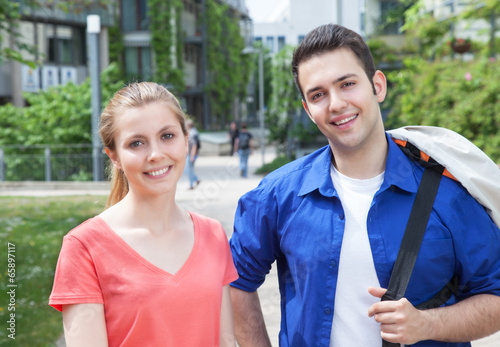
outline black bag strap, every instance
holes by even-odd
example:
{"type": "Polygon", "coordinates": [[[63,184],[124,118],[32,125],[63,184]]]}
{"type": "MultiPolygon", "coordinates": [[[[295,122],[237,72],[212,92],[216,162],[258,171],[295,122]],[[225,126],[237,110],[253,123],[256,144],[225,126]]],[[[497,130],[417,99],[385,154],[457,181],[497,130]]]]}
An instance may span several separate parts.
{"type": "MultiPolygon", "coordinates": [[[[398,300],[404,297],[417,257],[433,206],[442,175],[435,167],[426,167],[423,174],[410,215],[390,279],[387,291],[382,298],[382,301],[389,300],[398,300]]],[[[384,340],[382,344],[383,347],[399,347],[400,343],[391,343],[384,340]]]]}

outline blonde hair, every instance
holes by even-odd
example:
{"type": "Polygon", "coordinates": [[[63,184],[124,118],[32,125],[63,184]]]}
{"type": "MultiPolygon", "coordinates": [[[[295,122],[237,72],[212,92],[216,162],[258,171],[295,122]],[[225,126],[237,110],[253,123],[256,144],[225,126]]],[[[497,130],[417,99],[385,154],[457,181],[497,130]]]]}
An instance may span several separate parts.
{"type": "MultiPolygon", "coordinates": [[[[141,82],[139,83],[133,83],[123,88],[116,92],[103,111],[101,115],[99,133],[104,147],[115,151],[115,145],[114,140],[116,132],[116,119],[126,110],[143,106],[153,103],[162,103],[168,106],[178,119],[185,137],[188,133],[186,126],[186,116],[175,96],[165,88],[157,83],[149,82],[141,82]]],[[[117,168],[110,162],[108,168],[111,179],[111,192],[106,205],[107,208],[122,200],[129,191],[128,181],[122,171],[117,168]]]]}

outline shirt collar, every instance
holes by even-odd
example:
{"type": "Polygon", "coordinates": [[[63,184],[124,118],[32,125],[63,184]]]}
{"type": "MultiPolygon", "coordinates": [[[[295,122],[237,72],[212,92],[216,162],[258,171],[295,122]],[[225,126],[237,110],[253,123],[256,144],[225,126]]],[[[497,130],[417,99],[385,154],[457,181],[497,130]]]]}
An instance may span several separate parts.
{"type": "MultiPolygon", "coordinates": [[[[392,185],[409,192],[416,192],[418,188],[418,184],[415,180],[413,172],[413,166],[409,158],[402,152],[386,132],[386,136],[389,147],[385,170],[384,181],[381,187],[381,190],[389,189],[392,185]]],[[[329,145],[319,149],[316,155],[310,163],[306,164],[310,167],[298,194],[300,196],[305,195],[317,189],[324,197],[332,197],[335,192],[330,172],[332,158],[332,154],[329,145]]]]}
{"type": "Polygon", "coordinates": [[[310,167],[307,174],[305,175],[304,180],[298,194],[300,197],[318,189],[323,196],[330,197],[334,195],[334,188],[330,173],[330,170],[332,155],[329,144],[327,145],[317,151],[314,155],[313,159],[308,164],[310,167]]]}
{"type": "Polygon", "coordinates": [[[410,192],[416,192],[418,189],[418,183],[415,178],[414,173],[414,165],[408,157],[402,152],[396,144],[386,132],[386,136],[389,147],[385,170],[384,180],[381,189],[386,189],[392,186],[396,186],[401,189],[410,192]]]}

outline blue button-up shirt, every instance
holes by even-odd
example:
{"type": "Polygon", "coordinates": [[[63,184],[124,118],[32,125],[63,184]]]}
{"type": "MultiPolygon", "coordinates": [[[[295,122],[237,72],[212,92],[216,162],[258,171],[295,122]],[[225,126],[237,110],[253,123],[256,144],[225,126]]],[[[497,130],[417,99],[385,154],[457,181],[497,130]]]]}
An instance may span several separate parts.
{"type": "MultiPolygon", "coordinates": [[[[240,276],[232,285],[246,291],[255,291],[262,284],[274,261],[277,261],[282,316],[279,340],[282,347],[289,346],[329,346],[332,325],[340,255],[345,224],[344,212],[330,175],[332,153],[328,145],[312,154],[291,163],[266,176],[258,186],[240,199],[235,217],[234,232],[230,242],[234,260],[240,276]]],[[[432,298],[456,275],[461,291],[460,297],[453,296],[445,305],[450,305],[459,300],[481,293],[500,295],[500,232],[485,211],[458,182],[443,177],[414,270],[406,294],[407,299],[415,305],[432,298]]],[[[423,171],[422,167],[411,161],[392,141],[388,140],[389,148],[383,184],[373,199],[367,218],[367,230],[377,275],[381,286],[386,289],[423,171]]],[[[469,343],[443,343],[424,341],[416,346],[469,346],[469,343]]]]}

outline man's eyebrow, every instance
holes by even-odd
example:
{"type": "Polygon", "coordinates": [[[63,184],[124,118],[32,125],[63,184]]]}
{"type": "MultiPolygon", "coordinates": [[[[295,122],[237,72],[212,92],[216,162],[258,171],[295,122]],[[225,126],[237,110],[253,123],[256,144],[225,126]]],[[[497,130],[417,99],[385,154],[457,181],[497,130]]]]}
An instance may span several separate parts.
{"type": "Polygon", "coordinates": [[[357,77],[358,75],[354,73],[349,73],[347,74],[342,76],[338,78],[334,81],[334,84],[341,82],[352,77],[357,77]]]}
{"type": "MultiPolygon", "coordinates": [[[[354,73],[350,73],[343,75],[333,81],[333,84],[336,84],[345,80],[353,77],[357,77],[358,75],[354,73]]],[[[320,86],[316,86],[316,87],[311,88],[306,91],[305,95],[308,95],[322,88],[320,86]]]]}

